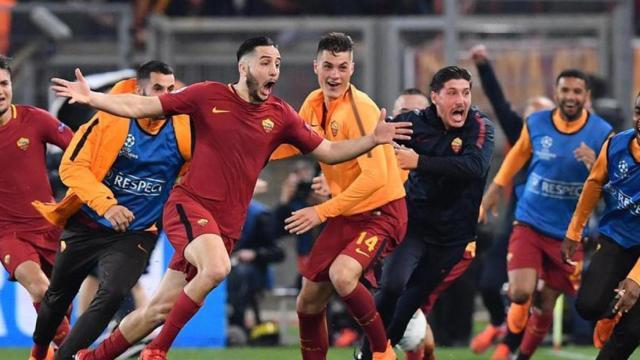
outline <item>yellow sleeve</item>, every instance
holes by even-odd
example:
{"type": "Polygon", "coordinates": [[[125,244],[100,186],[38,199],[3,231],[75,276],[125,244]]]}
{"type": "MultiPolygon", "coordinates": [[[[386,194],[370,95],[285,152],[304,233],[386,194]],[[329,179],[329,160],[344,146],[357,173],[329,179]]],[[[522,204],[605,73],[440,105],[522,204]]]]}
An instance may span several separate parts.
{"type": "MultiPolygon", "coordinates": [[[[292,145],[288,144],[281,144],[272,154],[269,160],[278,160],[302,154],[301,151],[292,145]]],[[[305,101],[302,106],[299,112],[300,117],[306,122],[304,123],[310,124],[311,120],[315,115],[312,107],[308,105],[308,101],[305,101]]]]}
{"type": "MultiPolygon", "coordinates": [[[[327,201],[316,206],[315,209],[323,222],[328,218],[338,216],[344,213],[359,203],[368,198],[376,191],[386,184],[388,175],[387,170],[387,163],[384,152],[383,146],[376,146],[369,152],[362,155],[357,158],[357,162],[360,169],[360,173],[350,185],[341,193],[327,201]]],[[[355,118],[349,122],[345,122],[348,126],[347,131],[349,140],[359,138],[374,131],[380,112],[378,108],[374,105],[364,104],[367,106],[358,106],[358,112],[361,118],[364,135],[361,131],[355,118]]]]}
{"type": "Polygon", "coordinates": [[[565,236],[574,241],[581,241],[583,230],[587,223],[588,219],[599,200],[602,191],[602,187],[608,179],[607,162],[607,152],[609,141],[607,141],[601,150],[596,160],[585,183],[575,210],[565,236]]]}
{"type": "Polygon", "coordinates": [[[100,132],[101,125],[96,116],[89,122],[81,126],[74,136],[62,159],[59,170],[60,177],[64,184],[80,198],[85,203],[97,213],[101,216],[112,206],[118,203],[115,197],[111,190],[101,182],[97,180],[91,169],[91,165],[93,157],[93,153],[96,149],[100,132]]]}
{"type": "Polygon", "coordinates": [[[504,186],[508,185],[512,179],[531,157],[532,153],[532,147],[530,138],[526,124],[522,129],[520,136],[514,146],[510,149],[493,181],[496,185],[504,186]]]}
{"type": "Polygon", "coordinates": [[[634,266],[626,277],[632,280],[637,284],[640,285],[640,257],[636,262],[634,266]]]}

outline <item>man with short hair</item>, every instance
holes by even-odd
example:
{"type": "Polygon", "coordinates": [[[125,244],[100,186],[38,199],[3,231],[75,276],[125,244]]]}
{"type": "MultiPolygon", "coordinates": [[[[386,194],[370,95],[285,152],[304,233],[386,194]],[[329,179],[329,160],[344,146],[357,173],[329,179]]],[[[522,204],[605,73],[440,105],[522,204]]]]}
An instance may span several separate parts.
{"type": "MultiPolygon", "coordinates": [[[[493,149],[493,124],[471,104],[471,75],[466,69],[455,66],[449,66],[439,70],[434,76],[430,85],[430,106],[421,111],[410,111],[396,117],[393,121],[409,121],[413,123],[414,135],[411,141],[399,141],[400,147],[396,149],[399,164],[402,169],[410,170],[409,177],[405,183],[409,219],[406,237],[384,262],[381,288],[376,294],[376,305],[384,321],[390,341],[395,345],[400,341],[412,316],[458,263],[462,260],[468,245],[476,238],[477,216],[493,149]]],[[[370,355],[363,346],[361,359],[369,359],[370,355]]]]}
{"type": "Polygon", "coordinates": [[[185,324],[197,313],[205,298],[227,275],[230,269],[229,254],[238,238],[259,173],[275,149],[281,144],[288,143],[326,163],[339,163],[367,152],[379,145],[391,142],[395,138],[407,138],[411,131],[403,128],[408,124],[386,124],[382,113],[374,133],[356,140],[335,142],[324,140],[309,128],[287,103],[271,94],[279,77],[281,58],[275,43],[266,36],[246,40],[239,48],[237,54],[239,78],[235,84],[212,82],[196,83],[178,92],[157,97],[143,97],[132,95],[109,96],[90,91],[80,71],[76,71],[76,83],[54,78],[52,87],[59,95],[72,97],[70,101],[84,103],[105,111],[128,117],[156,117],[165,114],[189,114],[193,123],[195,146],[192,164],[181,182],[172,192],[163,212],[163,227],[176,251],[155,296],[145,308],[134,311],[123,319],[118,329],[94,351],[83,350],[76,356],[80,359],[112,359],[165,321],[161,332],[141,353],[141,359],[164,359],[172,343],[185,324]],[[246,144],[251,144],[251,151],[246,151],[246,144]]]}
{"type": "MultiPolygon", "coordinates": [[[[30,204],[32,200],[47,201],[54,201],[46,165],[46,149],[48,142],[65,150],[73,135],[71,130],[46,111],[32,106],[12,104],[13,94],[10,59],[0,54],[0,164],[3,169],[0,173],[0,257],[2,264],[9,274],[9,281],[16,281],[29,293],[36,311],[39,311],[43,297],[49,285],[49,279],[57,250],[60,230],[43,219],[30,204]]],[[[60,345],[69,331],[68,316],[54,330],[54,344],[60,345]]],[[[47,345],[43,352],[52,358],[53,350],[47,345]]]]}
{"type": "MultiPolygon", "coordinates": [[[[334,291],[340,296],[348,311],[371,340],[371,350],[375,359],[395,359],[373,299],[366,287],[359,281],[361,277],[379,257],[398,243],[404,235],[406,224],[406,208],[400,172],[391,144],[376,148],[350,161],[335,165],[320,163],[323,173],[331,188],[332,198],[318,205],[297,210],[285,221],[290,232],[300,234],[326,221],[325,227],[314,243],[304,268],[302,288],[297,300],[302,358],[306,360],[325,359],[328,349],[328,336],[326,324],[326,307],[334,291]]],[[[315,131],[330,140],[358,139],[373,132],[376,124],[375,120],[381,113],[375,103],[351,83],[354,68],[352,39],[344,33],[330,33],[320,38],[313,66],[320,88],[310,93],[300,109],[300,115],[315,131]]],[[[273,156],[280,157],[292,153],[282,149],[273,156]]]]}
{"type": "Polygon", "coordinates": [[[516,207],[515,222],[509,243],[507,261],[509,284],[509,293],[512,303],[507,316],[507,324],[510,332],[517,334],[525,331],[518,353],[518,360],[525,360],[531,357],[551,326],[556,298],[563,292],[574,295],[579,285],[581,269],[582,251],[578,250],[575,255],[575,265],[564,263],[560,253],[561,243],[593,161],[593,150],[598,152],[613,130],[605,120],[585,110],[584,105],[589,97],[589,85],[587,76],[579,70],[570,69],[562,72],[556,78],[555,97],[557,108],[533,113],[528,117],[517,142],[509,152],[482,201],[483,215],[480,220],[484,220],[484,214],[491,211],[494,215],[503,189],[528,160],[527,180],[516,207]],[[538,279],[544,279],[544,287],[540,290],[529,318],[532,296],[536,290],[538,279]]]}
{"type": "MultiPolygon", "coordinates": [[[[70,188],[67,196],[58,204],[34,203],[44,217],[57,226],[64,227],[60,250],[57,255],[50,286],[45,295],[33,335],[35,359],[39,359],[51,340],[56,328],[86,277],[94,268],[98,269],[99,288],[88,309],[77,319],[66,340],[56,352],[56,360],[72,360],[77,351],[90,345],[104,330],[146,267],[157,238],[155,226],[161,215],[163,206],[176,179],[191,155],[191,136],[188,116],[183,115],[165,119],[119,118],[100,111],[93,119],[79,129],[63,157],[60,168],[61,179],[70,188]]],[[[149,61],[139,66],[136,79],[126,80],[117,84],[113,91],[123,93],[136,93],[143,96],[157,96],[174,90],[175,82],[173,71],[167,64],[157,61],[149,61]]]]}

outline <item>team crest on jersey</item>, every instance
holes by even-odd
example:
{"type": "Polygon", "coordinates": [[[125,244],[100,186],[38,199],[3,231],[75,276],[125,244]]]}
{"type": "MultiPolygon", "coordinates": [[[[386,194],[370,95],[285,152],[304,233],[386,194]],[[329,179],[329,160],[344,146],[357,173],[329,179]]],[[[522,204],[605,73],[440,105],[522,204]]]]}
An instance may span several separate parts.
{"type": "Polygon", "coordinates": [[[265,132],[269,133],[273,130],[275,125],[273,121],[271,119],[267,118],[267,119],[262,120],[262,126],[265,132]]]}
{"type": "Polygon", "coordinates": [[[3,259],[4,263],[8,266],[10,264],[11,260],[11,256],[10,254],[6,254],[3,259]]]}
{"type": "Polygon", "coordinates": [[[337,136],[339,127],[338,122],[334,120],[335,121],[331,121],[330,126],[332,134],[334,137],[337,136]]]}
{"type": "Polygon", "coordinates": [[[16,144],[18,148],[24,151],[26,151],[28,148],[30,144],[30,140],[28,138],[24,137],[20,137],[17,141],[16,144]]]}
{"type": "Polygon", "coordinates": [[[619,172],[620,176],[620,177],[624,177],[627,175],[629,167],[628,163],[624,160],[622,160],[618,163],[617,168],[619,172]]]}
{"type": "Polygon", "coordinates": [[[462,143],[462,139],[458,137],[457,137],[453,139],[451,143],[451,148],[454,153],[457,154],[461,151],[463,142],[462,143]]]}
{"type": "Polygon", "coordinates": [[[197,224],[201,226],[204,226],[208,224],[208,220],[204,218],[200,218],[202,219],[197,220],[197,224]]]}

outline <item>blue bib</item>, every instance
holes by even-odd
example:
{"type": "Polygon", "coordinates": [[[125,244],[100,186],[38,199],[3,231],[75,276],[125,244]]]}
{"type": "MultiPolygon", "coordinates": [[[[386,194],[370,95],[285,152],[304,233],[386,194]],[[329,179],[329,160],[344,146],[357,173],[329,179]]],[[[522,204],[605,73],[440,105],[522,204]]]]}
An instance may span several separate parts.
{"type": "Polygon", "coordinates": [[[635,129],[629,129],[613,137],[610,141],[607,153],[608,169],[608,181],[602,189],[613,198],[607,205],[603,216],[600,222],[600,232],[625,248],[640,245],[640,188],[640,165],[633,157],[630,151],[631,142],[635,141],[635,129]]]}
{"type": "MultiPolygon", "coordinates": [[[[102,182],[113,192],[119,204],[133,212],[135,219],[129,226],[128,230],[143,230],[149,227],[159,220],[165,203],[174,184],[180,169],[184,161],[179,151],[172,121],[168,119],[156,135],[150,134],[140,127],[136,119],[131,119],[128,135],[114,163],[102,182]]],[[[102,225],[111,228],[110,222],[98,214],[85,204],[82,209],[86,214],[102,225]]]]}
{"type": "Polygon", "coordinates": [[[583,162],[576,160],[573,152],[583,142],[597,153],[612,130],[611,126],[604,120],[593,114],[589,114],[585,125],[574,134],[564,134],[557,130],[553,122],[551,109],[532,114],[525,122],[530,135],[533,153],[529,167],[527,171],[528,176],[522,195],[518,201],[516,211],[516,220],[530,225],[545,235],[562,240],[574,211],[584,183],[589,173],[583,162]]]}

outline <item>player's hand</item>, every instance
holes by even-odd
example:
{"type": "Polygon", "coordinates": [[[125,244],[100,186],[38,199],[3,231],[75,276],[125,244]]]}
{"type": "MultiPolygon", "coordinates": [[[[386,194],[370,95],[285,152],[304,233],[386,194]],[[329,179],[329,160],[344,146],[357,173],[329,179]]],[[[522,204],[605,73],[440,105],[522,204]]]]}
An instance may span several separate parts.
{"type": "Polygon", "coordinates": [[[113,205],[105,212],[104,216],[111,224],[114,230],[121,232],[127,231],[128,227],[135,217],[131,211],[125,207],[120,205],[113,205]]]}
{"type": "Polygon", "coordinates": [[[590,170],[596,160],[596,154],[594,150],[589,147],[583,142],[581,142],[580,146],[574,150],[575,159],[584,163],[588,170],[590,170]]]}
{"type": "Polygon", "coordinates": [[[495,219],[498,215],[497,208],[501,198],[502,186],[492,182],[482,199],[480,213],[479,211],[478,223],[486,224],[488,222],[488,218],[487,213],[491,213],[491,214],[495,219]]]}
{"type": "Polygon", "coordinates": [[[315,194],[322,196],[330,196],[331,194],[330,188],[327,181],[326,180],[325,176],[322,174],[318,176],[313,178],[311,187],[315,194]]]}
{"type": "Polygon", "coordinates": [[[292,212],[292,216],[291,216],[285,220],[285,228],[289,233],[298,235],[302,234],[306,232],[317,225],[321,224],[321,220],[315,209],[312,207],[308,207],[292,212]]]}
{"type": "Polygon", "coordinates": [[[486,63],[488,59],[488,52],[485,45],[480,44],[471,48],[469,52],[469,58],[477,65],[486,63]]]}
{"type": "Polygon", "coordinates": [[[71,104],[75,103],[88,104],[90,100],[91,90],[86,80],[83,76],[79,68],[75,68],[76,81],[71,82],[60,78],[51,78],[52,85],[51,88],[57,96],[66,97],[70,98],[69,103],[71,104]]]}
{"type": "Polygon", "coordinates": [[[398,162],[399,167],[404,170],[413,170],[417,168],[418,164],[419,156],[413,149],[403,146],[399,146],[394,149],[398,162]]]}
{"type": "Polygon", "coordinates": [[[373,133],[374,140],[376,144],[384,144],[391,143],[395,140],[410,140],[410,136],[413,132],[411,122],[386,122],[385,118],[386,116],[386,111],[383,107],[381,110],[377,125],[373,133]]]}
{"type": "Polygon", "coordinates": [[[613,291],[616,292],[616,297],[618,300],[614,307],[614,311],[624,313],[628,312],[636,303],[640,294],[640,286],[633,280],[629,278],[626,278],[620,282],[617,289],[613,291]]]}
{"type": "Polygon", "coordinates": [[[562,243],[561,248],[561,253],[563,261],[568,264],[574,266],[578,263],[572,259],[580,243],[579,241],[575,241],[567,237],[565,237],[562,243]]]}

